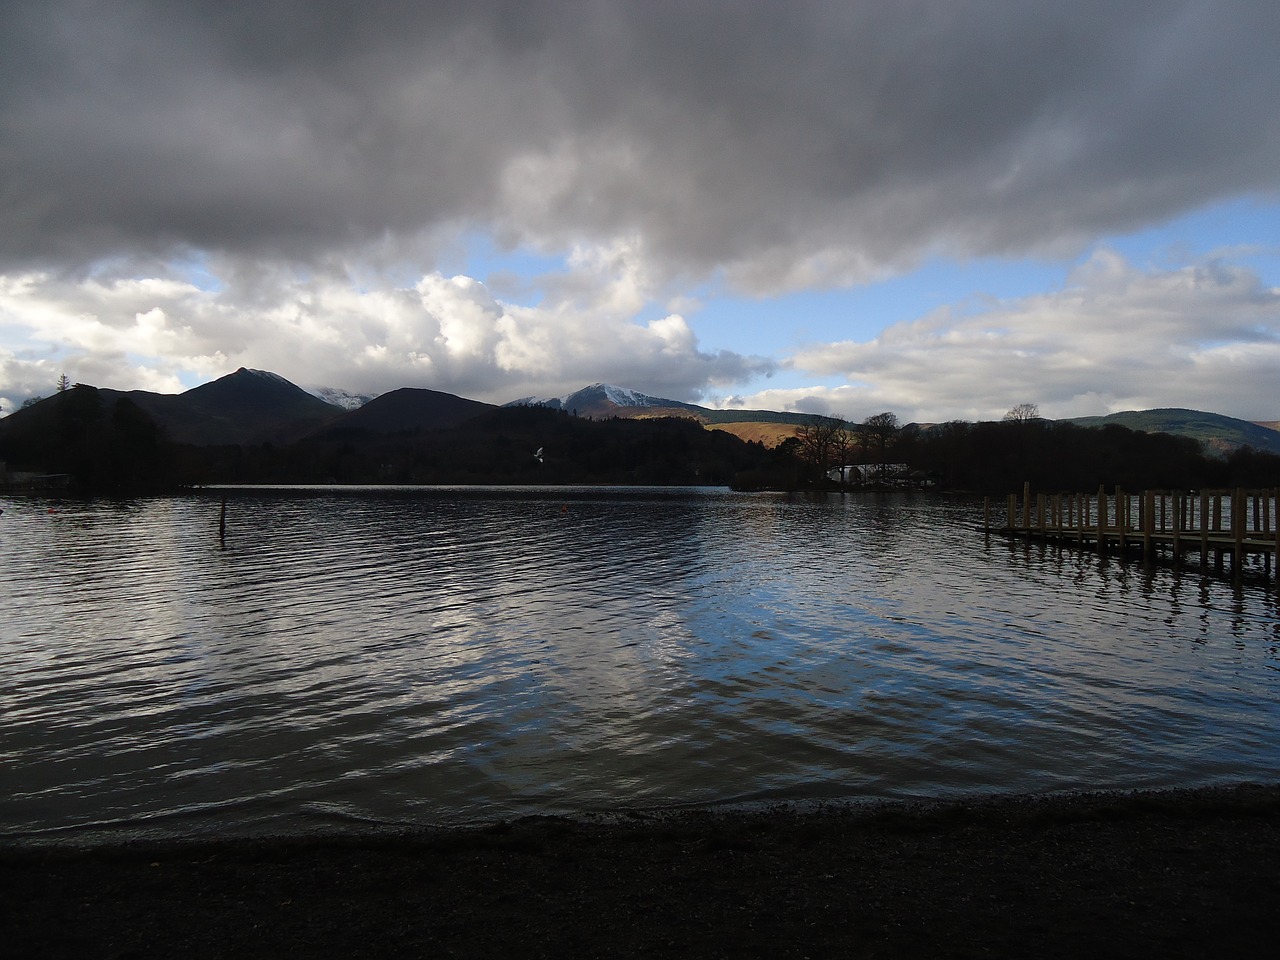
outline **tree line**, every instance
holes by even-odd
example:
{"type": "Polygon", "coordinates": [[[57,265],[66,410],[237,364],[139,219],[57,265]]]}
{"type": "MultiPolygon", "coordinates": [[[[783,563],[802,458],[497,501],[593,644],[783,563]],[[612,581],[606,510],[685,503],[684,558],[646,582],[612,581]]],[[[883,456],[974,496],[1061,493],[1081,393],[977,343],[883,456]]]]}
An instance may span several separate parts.
{"type": "Polygon", "coordinates": [[[797,428],[796,434],[771,449],[680,418],[588,420],[544,408],[500,408],[450,430],[410,430],[389,434],[347,429],[332,429],[296,442],[204,447],[172,443],[149,415],[124,396],[108,403],[93,386],[65,387],[30,415],[0,421],[0,458],[12,469],[71,475],[75,486],[87,492],[137,493],[213,483],[606,483],[731,485],[741,489],[808,490],[835,489],[854,484],[888,485],[906,478],[940,488],[1003,495],[1028,481],[1041,490],[1090,491],[1103,484],[1135,490],[1280,486],[1280,456],[1243,447],[1224,457],[1209,456],[1193,438],[1136,431],[1117,425],[1090,427],[1039,419],[1033,405],[1021,405],[999,422],[954,421],[933,425],[901,424],[896,414],[884,411],[855,424],[838,418],[820,419],[797,428]],[[851,464],[869,466],[854,476],[838,469],[851,464]]]}
{"type": "Polygon", "coordinates": [[[795,437],[785,441],[780,450],[795,458],[797,485],[817,488],[864,484],[882,485],[902,480],[891,468],[904,466],[909,479],[948,489],[1000,494],[1019,489],[1027,480],[1040,489],[1089,491],[1101,485],[1138,489],[1189,489],[1236,486],[1263,487],[1280,485],[1280,456],[1244,446],[1223,457],[1209,455],[1194,438],[1131,430],[1123,426],[1081,427],[1069,422],[1040,419],[1035,404],[1019,404],[1000,421],[954,421],[933,425],[901,424],[893,412],[878,413],[857,424],[831,417],[798,429],[795,437]],[[843,477],[840,468],[850,464],[868,465],[871,469],[843,477]]]}

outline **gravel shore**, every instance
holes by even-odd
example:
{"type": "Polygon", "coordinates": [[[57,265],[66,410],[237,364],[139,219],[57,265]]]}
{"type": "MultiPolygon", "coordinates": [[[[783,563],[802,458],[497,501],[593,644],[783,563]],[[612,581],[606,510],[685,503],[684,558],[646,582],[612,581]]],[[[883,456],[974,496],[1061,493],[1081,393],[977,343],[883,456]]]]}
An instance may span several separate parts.
{"type": "Polygon", "coordinates": [[[1280,783],[1178,791],[986,799],[962,803],[646,813],[594,821],[534,818],[480,827],[372,835],[213,841],[205,839],[91,848],[0,846],[0,939],[7,956],[124,958],[325,957],[1237,957],[1270,955],[1275,945],[1280,887],[1280,783]]]}

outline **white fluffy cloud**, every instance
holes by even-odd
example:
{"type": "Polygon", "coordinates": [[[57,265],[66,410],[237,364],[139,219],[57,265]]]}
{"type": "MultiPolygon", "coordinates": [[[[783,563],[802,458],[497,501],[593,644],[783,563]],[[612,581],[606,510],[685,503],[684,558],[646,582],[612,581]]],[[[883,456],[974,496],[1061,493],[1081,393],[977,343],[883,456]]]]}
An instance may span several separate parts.
{"type": "Polygon", "coordinates": [[[836,387],[765,391],[739,401],[748,405],[831,413],[858,420],[888,408],[905,420],[996,419],[1018,402],[1037,402],[1043,415],[1054,418],[1170,406],[1209,410],[1248,419],[1275,419],[1280,361],[1280,291],[1266,286],[1248,269],[1215,262],[1169,270],[1141,270],[1112,251],[1099,251],[1071,275],[1063,289],[972,309],[944,308],[911,322],[892,325],[872,340],[814,344],[790,357],[789,366],[820,377],[840,376],[847,383],[836,387]]]}
{"type": "Polygon", "coordinates": [[[704,352],[685,318],[676,314],[636,320],[646,301],[643,282],[623,252],[581,250],[555,292],[536,307],[504,303],[475,278],[428,273],[411,286],[358,289],[344,273],[320,274],[227,265],[221,284],[207,288],[180,279],[69,278],[39,272],[0,279],[0,323],[26,343],[40,346],[1,357],[0,374],[13,394],[47,393],[62,372],[80,382],[174,392],[182,389],[178,374],[217,375],[242,364],[269,369],[297,382],[376,392],[398,386],[424,386],[499,403],[524,395],[565,393],[602,377],[678,398],[694,398],[702,386],[752,378],[773,368],[771,362],[724,351],[704,352]]]}

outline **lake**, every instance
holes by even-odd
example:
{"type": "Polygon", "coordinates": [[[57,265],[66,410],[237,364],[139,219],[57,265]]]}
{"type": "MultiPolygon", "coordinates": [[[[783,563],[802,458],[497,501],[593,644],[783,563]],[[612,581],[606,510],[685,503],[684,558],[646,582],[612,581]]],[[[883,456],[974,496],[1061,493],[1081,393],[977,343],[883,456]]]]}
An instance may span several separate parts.
{"type": "Polygon", "coordinates": [[[981,501],[918,493],[794,496],[696,488],[321,488],[200,491],[188,496],[117,501],[0,496],[0,829],[7,838],[73,840],[104,836],[283,833],[686,805],[913,798],[1200,785],[1280,776],[1280,618],[1274,579],[1240,583],[980,534],[981,501]],[[218,537],[222,498],[226,498],[226,536],[218,537]]]}

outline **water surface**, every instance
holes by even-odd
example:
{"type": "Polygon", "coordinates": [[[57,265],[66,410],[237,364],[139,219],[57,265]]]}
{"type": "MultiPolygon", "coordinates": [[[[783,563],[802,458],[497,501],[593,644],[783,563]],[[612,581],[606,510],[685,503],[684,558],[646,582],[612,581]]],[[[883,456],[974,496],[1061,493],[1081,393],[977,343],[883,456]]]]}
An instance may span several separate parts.
{"type": "Polygon", "coordinates": [[[261,833],[368,824],[419,824],[669,804],[952,796],[957,794],[1198,785],[1236,779],[1275,780],[1280,771],[1280,628],[1274,581],[1238,583],[978,535],[982,504],[940,496],[867,494],[805,498],[709,490],[428,488],[345,490],[231,491],[225,542],[217,536],[221,492],[119,502],[10,497],[0,502],[0,761],[0,828],[9,836],[81,837],[96,831],[261,833]]]}

